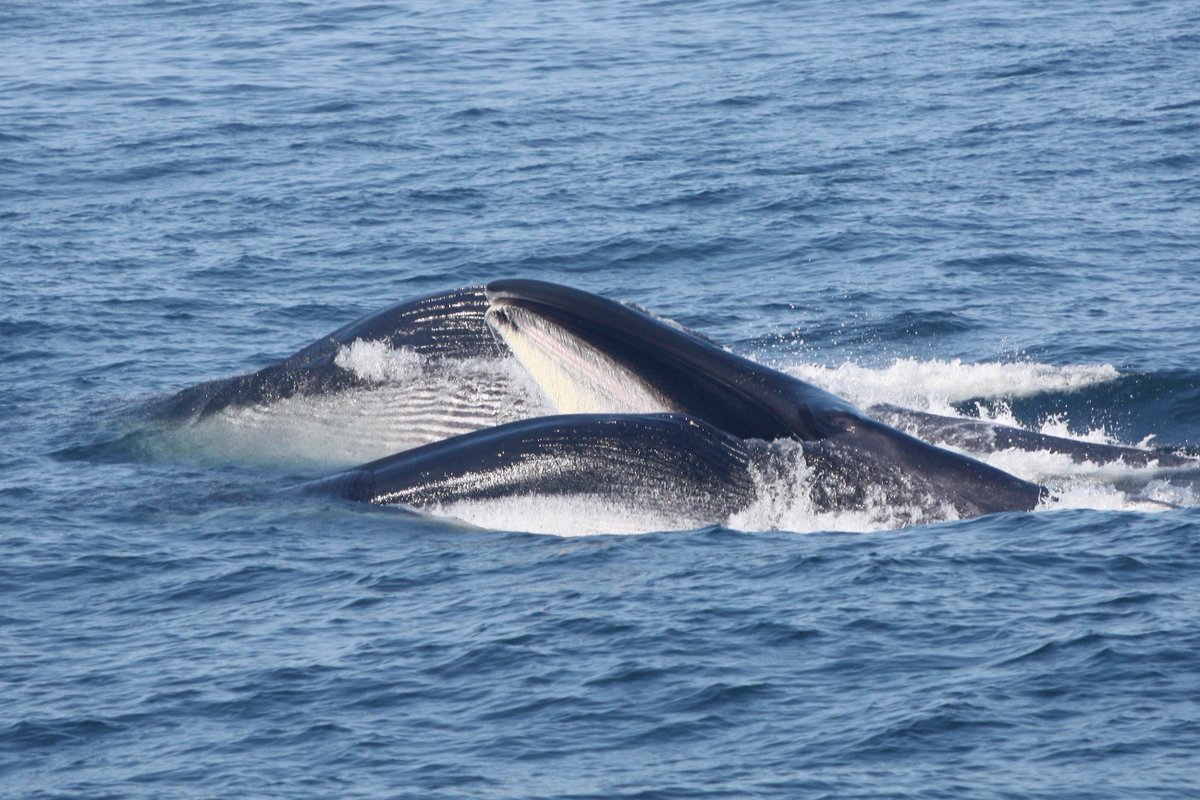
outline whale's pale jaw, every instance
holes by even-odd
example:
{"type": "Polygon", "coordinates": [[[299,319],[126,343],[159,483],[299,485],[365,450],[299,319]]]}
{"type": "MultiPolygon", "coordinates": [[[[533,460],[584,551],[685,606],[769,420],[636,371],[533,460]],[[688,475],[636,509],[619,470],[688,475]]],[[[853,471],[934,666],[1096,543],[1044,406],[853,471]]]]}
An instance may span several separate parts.
{"type": "Polygon", "coordinates": [[[565,329],[533,310],[501,300],[495,300],[485,316],[486,322],[508,347],[560,414],[599,414],[660,413],[678,410],[665,397],[634,372],[624,366],[603,351],[574,336],[565,329]]]}

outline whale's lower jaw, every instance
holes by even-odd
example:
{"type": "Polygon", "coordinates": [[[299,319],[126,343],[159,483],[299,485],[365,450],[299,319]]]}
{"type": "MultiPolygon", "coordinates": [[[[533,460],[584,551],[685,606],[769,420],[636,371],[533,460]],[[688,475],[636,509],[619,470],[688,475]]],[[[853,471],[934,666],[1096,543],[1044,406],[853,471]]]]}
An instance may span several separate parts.
{"type": "Polygon", "coordinates": [[[751,466],[753,447],[689,416],[666,414],[629,415],[555,415],[516,422],[452,438],[372,462],[310,484],[308,489],[377,504],[399,504],[422,508],[439,508],[465,501],[492,500],[509,497],[597,497],[609,502],[657,513],[687,528],[724,521],[754,501],[755,488],[751,466]]]}
{"type": "Polygon", "coordinates": [[[815,512],[858,512],[877,522],[901,525],[1033,508],[1041,498],[1038,487],[952,453],[942,461],[936,448],[907,453],[912,463],[887,452],[893,443],[871,441],[875,433],[868,430],[815,442],[780,441],[772,444],[735,438],[692,416],[673,414],[584,414],[538,417],[465,434],[371,462],[311,484],[308,489],[357,501],[442,510],[459,503],[513,498],[597,497],[607,504],[653,514],[680,527],[727,523],[756,504],[776,502],[778,492],[801,491],[804,497],[783,497],[815,512]],[[927,471],[911,469],[915,461],[927,471]]]}

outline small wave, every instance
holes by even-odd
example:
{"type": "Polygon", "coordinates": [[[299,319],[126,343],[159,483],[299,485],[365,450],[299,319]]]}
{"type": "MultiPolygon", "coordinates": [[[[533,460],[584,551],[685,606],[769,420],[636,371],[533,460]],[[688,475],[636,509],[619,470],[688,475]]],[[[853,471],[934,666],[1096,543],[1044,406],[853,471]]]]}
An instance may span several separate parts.
{"type": "Polygon", "coordinates": [[[57,747],[92,744],[98,739],[125,730],[126,726],[114,721],[89,717],[74,717],[31,720],[20,720],[0,730],[0,741],[23,748],[48,747],[57,747]]]}
{"type": "Polygon", "coordinates": [[[1153,109],[1155,111],[1165,111],[1186,110],[1200,106],[1200,99],[1181,102],[1158,106],[1153,109]]]}
{"type": "MultiPolygon", "coordinates": [[[[772,348],[797,344],[828,343],[838,346],[855,345],[875,345],[881,342],[898,341],[910,343],[918,337],[931,339],[968,332],[977,327],[977,323],[955,312],[941,311],[911,312],[903,311],[885,319],[856,324],[843,321],[824,325],[809,325],[786,332],[750,339],[751,346],[772,348]]],[[[768,304],[768,307],[780,307],[784,304],[768,304]]]]}
{"type": "Polygon", "coordinates": [[[791,365],[783,368],[789,374],[815,384],[864,406],[880,403],[891,403],[937,413],[953,413],[952,404],[982,398],[1004,398],[1025,397],[1050,392],[1072,392],[1083,388],[1116,380],[1121,375],[1112,364],[1093,364],[1060,366],[1031,362],[996,362],[969,364],[959,359],[921,361],[914,358],[895,359],[888,367],[872,368],[848,361],[833,367],[814,364],[791,365]]]}
{"type": "Polygon", "coordinates": [[[314,114],[343,113],[356,110],[361,106],[357,103],[352,101],[331,101],[318,104],[305,109],[304,113],[314,114]]]}
{"type": "Polygon", "coordinates": [[[766,94],[740,94],[725,97],[717,100],[712,103],[715,107],[734,108],[753,107],[761,105],[774,99],[772,95],[766,94]]]}
{"type": "Polygon", "coordinates": [[[132,101],[129,105],[134,107],[155,108],[172,108],[193,106],[197,104],[195,101],[177,97],[169,96],[160,96],[149,98],[132,101]]]}

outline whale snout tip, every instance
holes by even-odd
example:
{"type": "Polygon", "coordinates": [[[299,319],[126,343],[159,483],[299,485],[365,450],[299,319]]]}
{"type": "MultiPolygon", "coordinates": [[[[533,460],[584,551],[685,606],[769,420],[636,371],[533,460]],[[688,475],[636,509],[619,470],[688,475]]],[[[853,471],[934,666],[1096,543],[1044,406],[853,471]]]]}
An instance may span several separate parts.
{"type": "Polygon", "coordinates": [[[484,297],[493,305],[506,302],[512,304],[533,304],[544,305],[556,308],[575,308],[584,306],[598,298],[583,292],[567,287],[539,280],[522,278],[509,278],[489,282],[483,288],[484,297]]]}
{"type": "Polygon", "coordinates": [[[492,281],[483,286],[483,291],[484,295],[488,302],[493,306],[509,304],[513,300],[517,298],[514,292],[514,284],[520,284],[520,279],[499,279],[501,280],[492,281]]]}

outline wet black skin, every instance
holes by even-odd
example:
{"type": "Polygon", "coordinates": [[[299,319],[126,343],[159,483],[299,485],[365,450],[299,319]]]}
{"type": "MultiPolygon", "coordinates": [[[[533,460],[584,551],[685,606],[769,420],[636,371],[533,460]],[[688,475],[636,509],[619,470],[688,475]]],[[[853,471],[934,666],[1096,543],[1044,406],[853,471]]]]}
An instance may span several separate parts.
{"type": "MultiPolygon", "coordinates": [[[[356,500],[421,506],[523,493],[561,494],[608,493],[628,498],[648,486],[662,487],[670,477],[678,484],[674,496],[685,493],[720,520],[747,505],[755,456],[764,442],[799,441],[812,472],[813,502],[821,510],[854,510],[878,502],[929,509],[949,506],[960,516],[1033,509],[1045,494],[1042,488],[968,457],[933,446],[881,422],[822,389],[726,351],[706,339],[629,306],[579,290],[540,281],[510,280],[489,283],[483,291],[493,327],[520,325],[514,307],[541,317],[606,355],[650,385],[679,413],[668,415],[568,415],[526,420],[449,439],[341,473],[315,485],[356,500]],[[538,468],[521,472],[511,467],[532,464],[538,468]],[[681,465],[672,476],[669,464],[681,465]]],[[[649,504],[673,493],[659,491],[641,499],[649,504]]]]}

